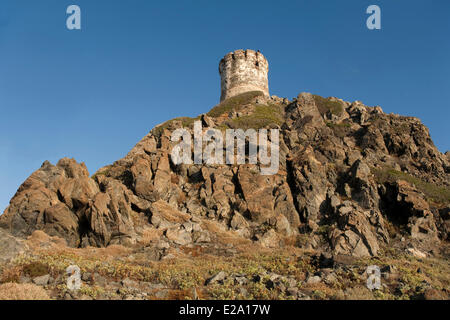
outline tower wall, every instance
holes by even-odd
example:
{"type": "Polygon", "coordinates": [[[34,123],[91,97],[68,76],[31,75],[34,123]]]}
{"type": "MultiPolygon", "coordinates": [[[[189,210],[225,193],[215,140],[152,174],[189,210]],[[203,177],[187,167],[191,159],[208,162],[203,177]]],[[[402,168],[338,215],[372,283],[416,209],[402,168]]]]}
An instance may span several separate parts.
{"type": "Polygon", "coordinates": [[[219,71],[221,78],[221,101],[245,92],[254,91],[260,91],[269,97],[268,78],[268,63],[265,57],[260,52],[256,52],[252,50],[238,50],[229,53],[219,62],[219,71]]]}

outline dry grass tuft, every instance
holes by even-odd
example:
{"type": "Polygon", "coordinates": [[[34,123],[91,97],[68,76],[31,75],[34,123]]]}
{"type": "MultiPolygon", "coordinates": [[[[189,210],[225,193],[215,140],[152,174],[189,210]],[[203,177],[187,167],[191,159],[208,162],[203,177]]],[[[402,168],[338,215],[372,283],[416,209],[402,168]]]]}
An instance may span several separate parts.
{"type": "Polygon", "coordinates": [[[48,235],[44,232],[40,230],[36,230],[27,238],[26,243],[32,251],[43,249],[59,249],[67,247],[67,243],[64,239],[57,237],[52,237],[48,235]]]}
{"type": "Polygon", "coordinates": [[[139,244],[145,246],[146,246],[152,243],[153,242],[157,241],[162,238],[161,237],[164,231],[153,228],[147,228],[143,231],[141,239],[139,240],[139,244]]]}
{"type": "Polygon", "coordinates": [[[14,265],[10,265],[5,267],[2,271],[0,275],[0,283],[14,282],[18,282],[23,271],[21,266],[14,265]]]}
{"type": "Polygon", "coordinates": [[[339,297],[346,300],[374,300],[374,297],[371,291],[365,287],[361,285],[359,285],[352,288],[348,288],[343,292],[343,296],[339,297]]]}
{"type": "Polygon", "coordinates": [[[8,283],[0,285],[0,300],[50,300],[50,298],[45,290],[42,288],[33,284],[26,284],[8,283]]]}

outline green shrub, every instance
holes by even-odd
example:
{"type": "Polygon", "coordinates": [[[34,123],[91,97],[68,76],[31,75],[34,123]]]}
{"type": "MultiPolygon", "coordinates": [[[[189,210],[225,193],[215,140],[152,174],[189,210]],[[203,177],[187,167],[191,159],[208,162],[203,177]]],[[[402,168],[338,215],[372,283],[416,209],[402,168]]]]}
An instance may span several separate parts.
{"type": "Polygon", "coordinates": [[[343,113],[344,108],[341,102],[337,101],[333,101],[329,98],[324,98],[320,96],[316,95],[313,95],[316,105],[320,113],[323,114],[327,113],[329,111],[333,114],[339,116],[343,113]]]}
{"type": "Polygon", "coordinates": [[[345,121],[340,123],[328,122],[326,123],[327,127],[331,128],[336,136],[340,138],[343,138],[351,134],[351,125],[350,123],[345,121]]]}
{"type": "Polygon", "coordinates": [[[152,128],[152,133],[156,136],[160,136],[164,130],[170,128],[172,124],[176,121],[181,121],[182,128],[183,127],[192,128],[194,123],[196,120],[200,120],[200,116],[199,116],[195,118],[187,117],[180,117],[169,120],[158,126],[153,129],[152,128]]]}
{"type": "Polygon", "coordinates": [[[327,122],[326,125],[331,128],[350,128],[351,126],[351,124],[347,122],[335,123],[331,122],[327,122]]]}
{"type": "Polygon", "coordinates": [[[246,130],[252,128],[257,129],[274,126],[280,126],[283,122],[281,106],[274,104],[270,104],[268,105],[256,105],[255,110],[252,114],[244,116],[227,121],[227,125],[232,128],[237,129],[241,129],[246,130]]]}
{"type": "Polygon", "coordinates": [[[39,262],[31,262],[23,267],[23,272],[33,278],[36,277],[45,275],[49,273],[48,267],[44,264],[39,262]]]}
{"type": "Polygon", "coordinates": [[[230,98],[223,101],[208,112],[207,115],[215,118],[220,116],[231,111],[238,111],[244,106],[250,103],[257,97],[263,95],[263,93],[259,91],[250,91],[252,92],[247,92],[230,98]]]}
{"type": "Polygon", "coordinates": [[[392,168],[388,168],[378,169],[373,168],[372,172],[373,172],[375,176],[375,180],[379,183],[386,183],[388,182],[393,183],[399,180],[404,180],[413,185],[421,192],[425,195],[427,199],[432,201],[438,204],[450,204],[450,189],[445,187],[440,186],[430,183],[424,181],[407,173],[396,170],[392,168]]]}

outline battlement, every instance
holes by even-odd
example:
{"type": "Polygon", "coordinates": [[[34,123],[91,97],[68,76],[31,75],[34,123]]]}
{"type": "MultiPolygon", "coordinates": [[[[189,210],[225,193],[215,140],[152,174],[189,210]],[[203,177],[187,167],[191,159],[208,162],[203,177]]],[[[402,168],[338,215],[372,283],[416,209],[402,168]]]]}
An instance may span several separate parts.
{"type": "Polygon", "coordinates": [[[260,91],[269,97],[268,80],[268,62],[262,53],[251,50],[238,50],[229,53],[219,62],[219,71],[221,78],[221,101],[245,92],[254,91],[260,91]]]}

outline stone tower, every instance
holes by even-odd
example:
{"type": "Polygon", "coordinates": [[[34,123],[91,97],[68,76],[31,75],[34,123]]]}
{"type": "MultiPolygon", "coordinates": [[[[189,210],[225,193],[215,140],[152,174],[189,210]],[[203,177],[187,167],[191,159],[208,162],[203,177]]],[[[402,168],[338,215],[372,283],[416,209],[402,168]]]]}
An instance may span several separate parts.
{"type": "Polygon", "coordinates": [[[256,52],[252,50],[238,50],[228,53],[220,62],[219,67],[219,71],[221,78],[221,101],[245,92],[254,91],[261,91],[267,96],[269,96],[268,82],[268,63],[265,57],[260,52],[256,52]]]}

